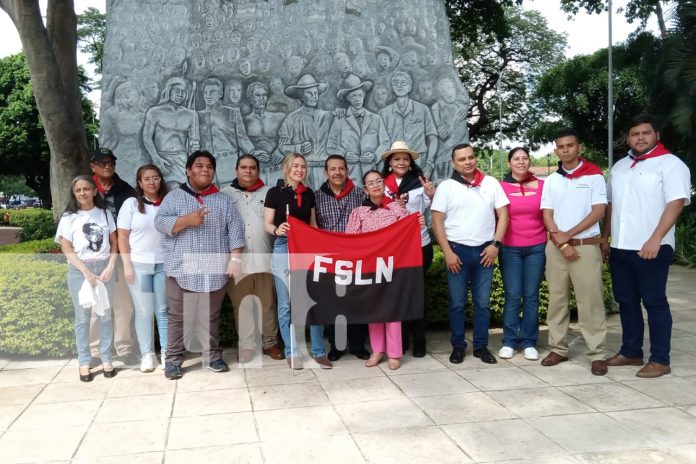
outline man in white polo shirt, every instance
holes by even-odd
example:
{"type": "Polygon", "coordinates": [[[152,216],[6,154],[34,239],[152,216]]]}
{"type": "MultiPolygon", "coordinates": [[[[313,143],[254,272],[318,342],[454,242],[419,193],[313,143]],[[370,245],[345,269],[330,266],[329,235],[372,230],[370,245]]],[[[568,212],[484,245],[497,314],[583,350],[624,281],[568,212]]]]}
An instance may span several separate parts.
{"type": "Polygon", "coordinates": [[[462,363],[467,345],[465,339],[465,310],[469,286],[471,286],[474,309],[473,334],[473,355],[485,363],[492,364],[498,362],[487,348],[490,313],[490,292],[493,275],[493,269],[508,223],[507,198],[500,184],[495,178],[483,175],[477,168],[476,154],[470,144],[459,144],[452,149],[452,164],[454,171],[450,179],[445,180],[438,186],[431,207],[433,233],[445,256],[450,303],[448,311],[453,351],[449,359],[452,364],[462,363]],[[499,219],[496,226],[496,214],[499,219]]]}
{"type": "Polygon", "coordinates": [[[649,115],[638,115],[629,123],[627,143],[630,148],[629,155],[617,162],[611,170],[608,193],[610,203],[606,215],[603,236],[612,238],[609,259],[614,296],[619,305],[623,332],[621,350],[607,361],[608,366],[643,365],[643,349],[644,324],[641,301],[647,312],[650,338],[650,359],[637,373],[637,377],[654,378],[670,373],[670,346],[672,319],[666,293],[667,277],[675,246],[675,223],[684,206],[690,204],[690,173],[688,167],[660,143],[660,134],[654,119],[649,115]]]}
{"type": "Polygon", "coordinates": [[[552,238],[546,245],[546,275],[549,291],[549,301],[547,318],[550,352],[541,362],[541,366],[553,366],[568,360],[569,345],[568,334],[570,311],[568,306],[571,284],[575,291],[578,313],[579,328],[587,346],[587,356],[592,360],[591,371],[593,375],[603,375],[607,373],[605,344],[606,340],[606,318],[603,297],[601,243],[599,221],[604,215],[606,206],[606,185],[601,168],[579,157],[582,148],[577,133],[572,130],[565,130],[556,137],[556,154],[559,158],[558,171],[550,175],[544,185],[541,201],[544,223],[552,238]]]}

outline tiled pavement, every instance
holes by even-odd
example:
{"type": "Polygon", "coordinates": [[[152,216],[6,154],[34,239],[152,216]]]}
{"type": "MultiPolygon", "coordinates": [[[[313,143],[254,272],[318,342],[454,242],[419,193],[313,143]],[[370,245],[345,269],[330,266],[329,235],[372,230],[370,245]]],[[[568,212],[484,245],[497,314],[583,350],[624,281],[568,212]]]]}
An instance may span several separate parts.
{"type": "MultiPolygon", "coordinates": [[[[489,367],[468,354],[463,364],[455,366],[448,364],[449,347],[446,332],[429,332],[429,355],[421,360],[406,356],[401,370],[390,372],[384,363],[370,370],[350,355],[332,370],[306,369],[293,376],[284,363],[264,360],[264,368],[235,368],[223,375],[200,369],[198,359],[187,361],[192,366],[178,382],[166,381],[160,369],[150,375],[124,369],[114,380],[98,375],[91,384],[79,383],[75,360],[18,362],[0,359],[0,463],[39,462],[84,463],[321,463],[400,462],[455,463],[478,462],[554,463],[696,463],[696,270],[673,268],[668,288],[674,317],[672,374],[656,380],[637,379],[633,367],[612,368],[606,377],[591,376],[580,339],[572,344],[572,361],[548,369],[519,356],[489,367]]],[[[610,317],[609,349],[617,350],[620,339],[619,316],[610,317]]],[[[492,334],[491,349],[499,348],[500,333],[492,334]]],[[[235,351],[224,354],[228,361],[235,359],[235,351]]]]}

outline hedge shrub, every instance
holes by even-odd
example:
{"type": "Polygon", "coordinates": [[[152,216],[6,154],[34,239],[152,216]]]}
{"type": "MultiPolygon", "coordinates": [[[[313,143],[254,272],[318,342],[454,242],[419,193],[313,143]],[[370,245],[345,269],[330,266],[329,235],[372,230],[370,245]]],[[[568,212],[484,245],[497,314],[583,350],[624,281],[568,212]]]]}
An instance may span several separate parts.
{"type": "Polygon", "coordinates": [[[36,240],[5,245],[0,246],[0,254],[15,253],[25,254],[26,253],[60,253],[61,249],[60,245],[54,242],[53,237],[41,240],[36,240]]]}
{"type": "Polygon", "coordinates": [[[0,254],[0,333],[0,352],[16,354],[37,355],[56,357],[68,356],[75,354],[74,331],[74,312],[66,281],[67,268],[63,258],[50,259],[44,255],[16,254],[0,254]]]}
{"type": "Polygon", "coordinates": [[[51,210],[30,208],[32,209],[14,210],[3,211],[0,215],[0,225],[7,226],[21,227],[22,229],[18,235],[20,242],[24,242],[34,240],[40,240],[55,237],[56,227],[51,210]]]}

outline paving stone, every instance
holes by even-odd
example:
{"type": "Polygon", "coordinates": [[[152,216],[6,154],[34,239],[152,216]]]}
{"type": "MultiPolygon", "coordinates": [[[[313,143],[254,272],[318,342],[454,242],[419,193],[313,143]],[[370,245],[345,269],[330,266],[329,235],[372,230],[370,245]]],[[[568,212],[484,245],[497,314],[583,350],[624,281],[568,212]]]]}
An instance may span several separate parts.
{"type": "Polygon", "coordinates": [[[467,463],[473,461],[458,448],[438,427],[414,427],[405,429],[387,430],[379,432],[361,433],[353,434],[354,439],[369,462],[400,464],[405,462],[430,464],[435,463],[467,463]]]}

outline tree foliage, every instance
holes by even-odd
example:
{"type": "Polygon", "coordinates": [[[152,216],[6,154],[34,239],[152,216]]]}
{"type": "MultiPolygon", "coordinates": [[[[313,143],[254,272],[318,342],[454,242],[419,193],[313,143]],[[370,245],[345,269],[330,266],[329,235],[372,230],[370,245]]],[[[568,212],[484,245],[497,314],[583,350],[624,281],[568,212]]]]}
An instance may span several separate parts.
{"type": "Polygon", "coordinates": [[[551,30],[542,15],[536,11],[525,11],[518,7],[512,6],[505,9],[504,18],[506,31],[505,35],[497,37],[489,32],[482,32],[479,42],[453,42],[455,53],[459,58],[456,62],[462,79],[470,94],[469,127],[471,139],[481,142],[489,142],[495,139],[499,126],[499,103],[502,95],[503,133],[509,138],[520,138],[538,116],[536,108],[529,104],[531,91],[543,72],[562,60],[566,42],[564,36],[551,30]],[[497,94],[499,79],[501,95],[497,94]]]}
{"type": "Polygon", "coordinates": [[[81,14],[77,16],[77,43],[80,51],[90,56],[89,63],[95,65],[95,73],[101,76],[103,65],[104,47],[106,31],[106,15],[102,13],[97,9],[93,7],[89,7],[81,14]]]}
{"type": "MultiPolygon", "coordinates": [[[[665,9],[670,9],[676,2],[673,0],[629,0],[624,8],[619,8],[618,12],[624,14],[626,19],[630,24],[638,20],[641,27],[645,27],[648,20],[653,14],[656,15],[660,29],[662,37],[666,36],[667,32],[665,24],[664,13],[665,9]]],[[[606,0],[561,0],[561,8],[565,11],[571,14],[577,14],[580,10],[584,10],[588,13],[595,14],[606,11],[607,5],[606,0]]]]}

